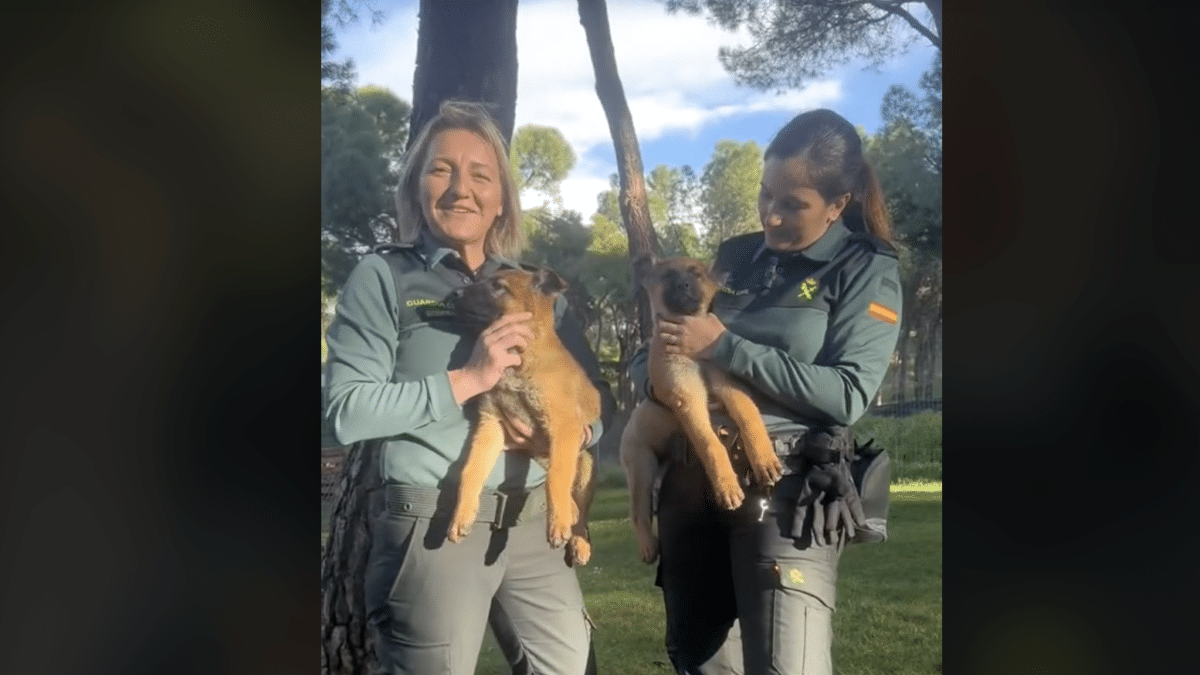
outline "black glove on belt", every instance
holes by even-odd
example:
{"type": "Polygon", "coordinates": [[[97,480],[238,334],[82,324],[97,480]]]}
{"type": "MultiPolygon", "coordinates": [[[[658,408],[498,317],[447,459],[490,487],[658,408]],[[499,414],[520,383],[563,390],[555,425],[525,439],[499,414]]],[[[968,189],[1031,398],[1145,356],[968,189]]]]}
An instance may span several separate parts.
{"type": "Polygon", "coordinates": [[[841,540],[848,543],[858,529],[867,527],[860,496],[854,485],[850,467],[853,448],[846,428],[836,428],[832,431],[813,434],[802,452],[809,466],[803,477],[803,483],[795,510],[791,533],[792,537],[801,538],[807,529],[811,534],[813,544],[828,545],[838,541],[840,535],[845,537],[841,540]]]}

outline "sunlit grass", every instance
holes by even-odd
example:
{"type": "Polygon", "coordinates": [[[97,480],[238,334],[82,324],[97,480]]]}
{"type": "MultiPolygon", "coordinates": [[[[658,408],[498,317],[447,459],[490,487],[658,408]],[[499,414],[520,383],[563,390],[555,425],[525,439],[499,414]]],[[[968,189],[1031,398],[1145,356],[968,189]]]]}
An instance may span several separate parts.
{"type": "MultiPolygon", "coordinates": [[[[847,675],[898,675],[941,672],[941,482],[926,481],[893,485],[886,544],[853,546],[843,556],[839,571],[838,609],[834,617],[835,642],[832,650],[836,673],[847,675]]],[[[597,625],[594,639],[600,673],[671,674],[664,649],[664,614],[660,590],[654,584],[655,567],[641,563],[627,514],[625,490],[609,487],[598,492],[592,516],[593,560],[578,571],[589,613],[597,625]]],[[[485,638],[476,672],[482,675],[509,675],[501,653],[489,633],[485,638]]]]}
{"type": "MultiPolygon", "coordinates": [[[[904,425],[905,430],[937,448],[921,448],[902,440],[898,425],[885,420],[865,431],[855,426],[860,439],[876,437],[876,444],[889,449],[893,467],[887,543],[852,547],[844,554],[839,568],[838,609],[834,616],[833,666],[839,675],[898,675],[939,673],[941,669],[941,525],[942,503],[940,414],[932,413],[904,425]]],[[[589,612],[598,629],[593,636],[600,674],[671,674],[664,647],[664,613],[660,590],[654,585],[655,567],[641,563],[628,516],[627,493],[619,466],[601,465],[598,476],[599,488],[590,514],[594,553],[589,564],[577,570],[589,612]]],[[[476,673],[482,675],[508,675],[509,669],[489,631],[482,644],[476,673]]],[[[329,506],[322,510],[322,544],[327,536],[329,506]]]]}

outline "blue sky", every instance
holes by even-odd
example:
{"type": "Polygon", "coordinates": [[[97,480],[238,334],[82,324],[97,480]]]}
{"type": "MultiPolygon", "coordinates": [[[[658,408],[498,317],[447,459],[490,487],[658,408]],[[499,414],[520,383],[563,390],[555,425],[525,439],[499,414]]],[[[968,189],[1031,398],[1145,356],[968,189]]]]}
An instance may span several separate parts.
{"type": "MultiPolygon", "coordinates": [[[[924,38],[913,42],[907,53],[871,72],[858,62],[834,69],[802,90],[777,95],[735,86],[716,58],[719,46],[748,43],[748,37],[710,26],[705,18],[667,14],[661,3],[642,0],[608,0],[607,5],[619,72],[634,121],[646,173],[661,163],[676,167],[688,164],[699,174],[721,139],[752,140],[765,147],[774,132],[796,113],[818,107],[830,107],[873,134],[880,126],[879,107],[887,87],[898,82],[915,90],[921,74],[930,67],[935,51],[924,38]]],[[[594,90],[594,76],[575,0],[520,0],[518,12],[518,90],[515,126],[531,123],[559,128],[575,151],[578,163],[561,187],[566,208],[581,212],[586,223],[595,210],[597,194],[606,189],[617,168],[606,119],[594,90]]],[[[411,103],[417,37],[418,3],[414,0],[378,0],[377,7],[386,13],[383,23],[373,26],[365,15],[357,23],[337,32],[337,58],[353,58],[358,74],[357,84],[383,85],[411,103]]],[[[533,193],[521,195],[524,207],[538,206],[545,197],[533,193]]],[[[908,7],[920,18],[927,18],[922,5],[908,7]]]]}

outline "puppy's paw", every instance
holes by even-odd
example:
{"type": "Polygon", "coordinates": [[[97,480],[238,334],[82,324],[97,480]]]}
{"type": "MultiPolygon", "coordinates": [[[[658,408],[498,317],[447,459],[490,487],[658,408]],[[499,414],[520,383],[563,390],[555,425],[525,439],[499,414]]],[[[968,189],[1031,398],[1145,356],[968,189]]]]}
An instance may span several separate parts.
{"type": "Polygon", "coordinates": [[[575,535],[570,538],[567,544],[567,556],[568,564],[574,566],[587,564],[590,558],[591,550],[590,542],[582,536],[575,535]]]}
{"type": "Polygon", "coordinates": [[[728,510],[733,510],[739,507],[744,500],[744,494],[737,481],[736,476],[730,476],[719,479],[714,486],[714,491],[717,505],[721,508],[728,510]]]}
{"type": "Polygon", "coordinates": [[[763,456],[761,460],[757,461],[752,461],[751,467],[756,483],[760,485],[767,486],[774,485],[782,476],[782,464],[777,456],[772,453],[763,456]]]}
{"type": "Polygon", "coordinates": [[[561,512],[548,510],[547,519],[547,539],[553,548],[558,548],[563,546],[571,537],[571,532],[573,523],[567,515],[561,512]]]}
{"type": "Polygon", "coordinates": [[[448,527],[446,538],[455,544],[465,538],[471,530],[476,514],[474,511],[468,508],[457,509],[448,527]]]}

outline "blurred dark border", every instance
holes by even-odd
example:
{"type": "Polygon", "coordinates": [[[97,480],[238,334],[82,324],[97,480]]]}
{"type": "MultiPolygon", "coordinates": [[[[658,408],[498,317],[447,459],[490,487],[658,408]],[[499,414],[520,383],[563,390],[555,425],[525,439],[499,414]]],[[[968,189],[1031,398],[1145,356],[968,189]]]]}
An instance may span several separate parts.
{"type": "MultiPolygon", "coordinates": [[[[0,473],[4,551],[0,659],[4,673],[299,673],[318,667],[319,561],[315,402],[319,207],[318,9],[294,3],[178,4],[168,8],[147,1],[73,11],[7,13],[0,128],[3,135],[2,353],[7,357],[0,391],[5,467],[0,473]]],[[[1196,504],[1195,418],[1199,300],[1193,261],[1199,249],[1191,205],[1195,137],[1186,105],[1197,10],[1150,4],[1116,11],[1036,4],[978,2],[946,8],[946,218],[953,223],[945,240],[945,672],[1158,672],[1190,646],[1189,622],[1165,620],[1200,596],[1188,553],[1196,504]]]]}
{"type": "Polygon", "coordinates": [[[3,532],[0,671],[12,673],[313,673],[319,661],[319,469],[317,457],[319,154],[319,13],[317,2],[109,3],[6,13],[0,112],[4,242],[0,248],[2,305],[4,469],[0,471],[3,532]]]}
{"type": "Polygon", "coordinates": [[[1148,673],[1168,670],[1193,640],[1184,622],[1154,620],[1185,610],[1200,597],[1194,560],[1178,549],[1192,546],[1198,498],[1197,445],[1200,285],[1195,282],[1200,240],[1194,217],[1195,171],[1187,168],[1197,148],[1182,78],[1195,60],[1192,33],[1200,12],[1171,4],[1069,6],[1065,3],[947,3],[945,75],[945,198],[944,437],[944,610],[945,673],[1148,673]]]}

